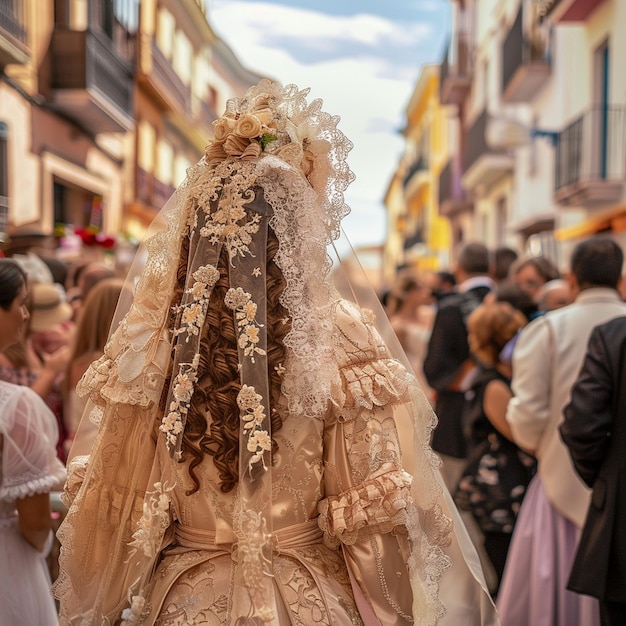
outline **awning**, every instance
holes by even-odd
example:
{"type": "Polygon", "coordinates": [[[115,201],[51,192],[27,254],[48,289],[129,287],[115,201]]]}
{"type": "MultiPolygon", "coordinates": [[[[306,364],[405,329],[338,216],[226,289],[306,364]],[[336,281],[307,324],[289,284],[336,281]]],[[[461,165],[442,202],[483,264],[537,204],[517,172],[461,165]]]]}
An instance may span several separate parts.
{"type": "Polygon", "coordinates": [[[623,204],[606,211],[601,212],[577,224],[555,230],[555,238],[559,240],[566,240],[583,238],[604,231],[621,232],[626,230],[626,204],[623,204]]]}

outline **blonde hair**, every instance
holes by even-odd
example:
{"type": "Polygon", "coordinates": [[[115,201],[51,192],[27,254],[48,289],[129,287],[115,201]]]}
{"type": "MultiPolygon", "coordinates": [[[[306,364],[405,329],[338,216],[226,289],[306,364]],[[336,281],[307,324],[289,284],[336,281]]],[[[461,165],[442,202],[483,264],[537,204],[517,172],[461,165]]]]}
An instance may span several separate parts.
{"type": "Polygon", "coordinates": [[[468,340],[470,351],[478,360],[486,365],[493,366],[497,365],[499,361],[499,354],[505,346],[527,322],[526,316],[507,302],[500,301],[481,304],[468,318],[468,340]]]}

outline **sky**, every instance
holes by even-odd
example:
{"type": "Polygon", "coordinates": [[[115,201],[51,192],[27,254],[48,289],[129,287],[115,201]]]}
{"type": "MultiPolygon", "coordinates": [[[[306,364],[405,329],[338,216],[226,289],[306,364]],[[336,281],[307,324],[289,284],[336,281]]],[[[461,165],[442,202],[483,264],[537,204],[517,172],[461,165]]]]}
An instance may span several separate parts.
{"type": "Polygon", "coordinates": [[[311,87],[310,98],[323,98],[325,111],[341,117],[339,127],[355,145],[347,161],[357,177],[345,194],[352,211],[342,224],[354,248],[382,244],[386,235],[386,213],[383,199],[404,148],[404,139],[401,132],[406,124],[405,112],[423,65],[440,63],[449,32],[450,0],[206,0],[209,22],[218,36],[227,43],[244,66],[255,72],[285,84],[294,83],[300,88],[311,87]]]}

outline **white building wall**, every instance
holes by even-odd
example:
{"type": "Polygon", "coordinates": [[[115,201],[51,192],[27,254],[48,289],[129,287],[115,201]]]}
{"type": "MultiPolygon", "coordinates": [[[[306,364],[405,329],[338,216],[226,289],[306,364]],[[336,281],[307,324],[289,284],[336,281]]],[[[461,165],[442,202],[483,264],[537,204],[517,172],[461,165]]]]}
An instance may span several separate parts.
{"type": "Polygon", "coordinates": [[[32,132],[30,104],[14,90],[0,82],[0,120],[8,124],[9,201],[9,221],[16,226],[33,222],[39,219],[41,215],[40,177],[39,161],[30,151],[30,144],[32,132]]]}

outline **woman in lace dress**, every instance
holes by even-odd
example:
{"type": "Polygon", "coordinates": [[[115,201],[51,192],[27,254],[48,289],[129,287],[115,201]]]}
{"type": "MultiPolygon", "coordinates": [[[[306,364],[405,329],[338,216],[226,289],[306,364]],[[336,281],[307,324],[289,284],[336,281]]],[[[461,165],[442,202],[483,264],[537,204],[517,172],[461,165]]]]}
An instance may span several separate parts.
{"type": "Polygon", "coordinates": [[[90,366],[78,389],[88,397],[86,416],[100,427],[90,455],[72,457],[65,495],[69,510],[59,534],[62,543],[60,575],[56,584],[62,624],[344,625],[351,624],[497,624],[497,618],[472,549],[451,501],[442,488],[436,460],[427,443],[436,419],[400,351],[383,317],[341,297],[331,282],[327,246],[339,237],[339,221],[349,212],[342,195],[353,176],[344,159],[352,146],[336,126],[339,119],[321,111],[321,101],[306,102],[308,91],[263,80],[242,98],[229,101],[225,115],[214,123],[215,139],[160,215],[146,244],[147,256],[129,308],[120,304],[120,320],[101,358],[90,366]]]}
{"type": "MultiPolygon", "coordinates": [[[[56,610],[50,590],[50,581],[45,557],[52,544],[49,491],[62,484],[65,474],[63,466],[56,456],[57,425],[54,416],[39,396],[28,387],[0,381],[0,563],[0,624],[16,626],[50,626],[57,623],[56,610]]],[[[28,318],[26,275],[17,263],[8,259],[0,259],[0,350],[18,341],[28,318]]]]}

